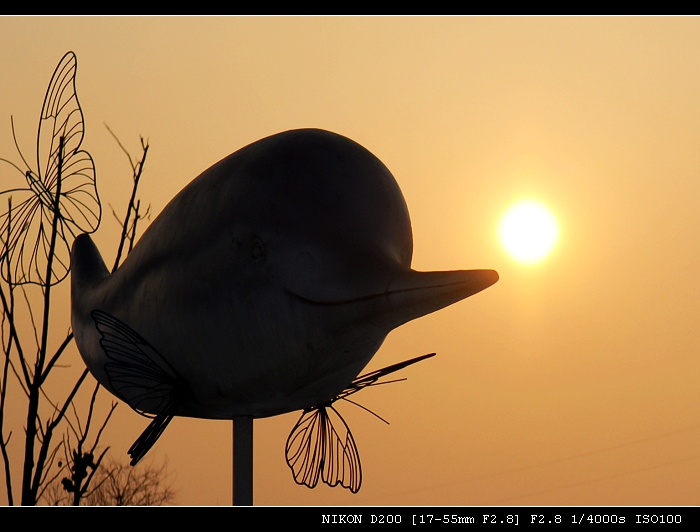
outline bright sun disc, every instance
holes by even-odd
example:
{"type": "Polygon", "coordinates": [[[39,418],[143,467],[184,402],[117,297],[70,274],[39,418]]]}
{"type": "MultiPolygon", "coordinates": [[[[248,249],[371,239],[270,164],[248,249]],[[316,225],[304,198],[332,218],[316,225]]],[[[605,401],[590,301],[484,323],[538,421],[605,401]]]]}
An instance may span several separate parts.
{"type": "Polygon", "coordinates": [[[499,231],[500,240],[508,253],[517,261],[528,264],[538,262],[549,254],[557,241],[558,233],[557,223],[554,217],[548,209],[540,203],[532,200],[523,200],[510,207],[501,220],[499,231]]]}

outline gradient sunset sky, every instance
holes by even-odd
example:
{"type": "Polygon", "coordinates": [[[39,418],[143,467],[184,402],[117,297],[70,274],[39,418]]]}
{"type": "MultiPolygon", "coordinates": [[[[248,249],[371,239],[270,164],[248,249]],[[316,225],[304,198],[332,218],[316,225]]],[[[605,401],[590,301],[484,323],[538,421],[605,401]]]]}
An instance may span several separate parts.
{"type": "MultiPolygon", "coordinates": [[[[352,429],[363,464],[363,487],[358,494],[324,485],[312,490],[295,484],[284,459],[285,441],[300,413],[254,421],[254,502],[261,505],[700,505],[700,276],[700,18],[464,18],[420,17],[44,18],[0,17],[0,157],[18,161],[9,123],[13,115],[18,142],[26,156],[34,153],[39,113],[51,74],[64,53],[72,49],[78,57],[77,90],[87,124],[83,146],[95,159],[104,219],[94,238],[108,264],[113,261],[120,228],[109,207],[123,214],[131,187],[128,162],[102,123],[106,122],[133,155],[138,155],[140,134],[151,143],[139,197],[156,214],[193,178],[223,157],[260,138],[289,129],[316,127],[343,134],[369,149],[390,169],[402,189],[412,220],[415,270],[496,269],[501,280],[486,291],[393,331],[366,370],[372,370],[434,351],[438,356],[402,371],[408,381],[363,391],[353,398],[391,422],[390,427],[350,403],[336,405],[352,429]],[[559,222],[560,239],[552,254],[539,264],[521,265],[507,255],[497,239],[498,222],[511,203],[530,197],[547,204],[559,222]]],[[[176,418],[146,460],[167,461],[179,504],[231,504],[231,422],[176,418]]],[[[126,462],[126,450],[149,422],[121,404],[103,439],[113,458],[126,462]]],[[[69,323],[68,282],[56,295],[55,337],[64,335],[69,323]]],[[[68,386],[84,366],[74,346],[52,387],[68,386]]],[[[10,413],[17,435],[21,434],[23,411],[10,413]]],[[[100,413],[107,409],[112,397],[102,391],[100,413]]],[[[12,169],[0,166],[0,184],[12,169]]]]}

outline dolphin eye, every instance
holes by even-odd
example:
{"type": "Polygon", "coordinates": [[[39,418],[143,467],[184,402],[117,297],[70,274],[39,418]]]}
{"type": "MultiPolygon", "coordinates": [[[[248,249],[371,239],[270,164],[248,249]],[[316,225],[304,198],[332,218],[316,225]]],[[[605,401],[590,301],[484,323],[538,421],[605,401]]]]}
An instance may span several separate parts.
{"type": "Polygon", "coordinates": [[[253,244],[251,251],[251,255],[253,259],[256,263],[260,263],[264,261],[266,253],[263,244],[260,240],[256,239],[253,244]]]}

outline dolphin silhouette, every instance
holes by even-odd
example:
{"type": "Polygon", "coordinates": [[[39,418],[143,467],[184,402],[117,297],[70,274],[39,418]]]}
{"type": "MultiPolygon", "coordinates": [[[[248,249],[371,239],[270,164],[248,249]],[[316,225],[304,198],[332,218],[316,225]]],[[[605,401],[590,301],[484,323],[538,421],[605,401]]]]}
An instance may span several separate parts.
{"type": "Polygon", "coordinates": [[[90,236],[79,235],[72,248],[72,325],[79,351],[90,371],[103,386],[141,412],[228,420],[236,416],[266,417],[322,404],[339,395],[370,361],[391,329],[479,292],[499,280],[493,270],[420,272],[410,269],[413,244],[409,212],[396,180],[380,160],[354,141],[326,130],[304,129],[281,133],[255,142],[216,163],[185,187],[153,222],[118,270],[110,275],[90,236]]]}

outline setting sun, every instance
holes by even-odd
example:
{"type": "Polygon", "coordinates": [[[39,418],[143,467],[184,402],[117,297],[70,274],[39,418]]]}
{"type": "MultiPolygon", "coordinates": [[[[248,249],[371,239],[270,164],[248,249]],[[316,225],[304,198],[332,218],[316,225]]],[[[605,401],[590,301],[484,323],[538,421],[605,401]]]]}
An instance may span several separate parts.
{"type": "Polygon", "coordinates": [[[499,228],[499,236],[502,244],[509,255],[519,262],[529,264],[538,262],[545,258],[551,251],[556,243],[558,235],[558,229],[556,220],[549,210],[542,204],[533,200],[523,200],[512,205],[506,212],[501,220],[499,228]]]}

